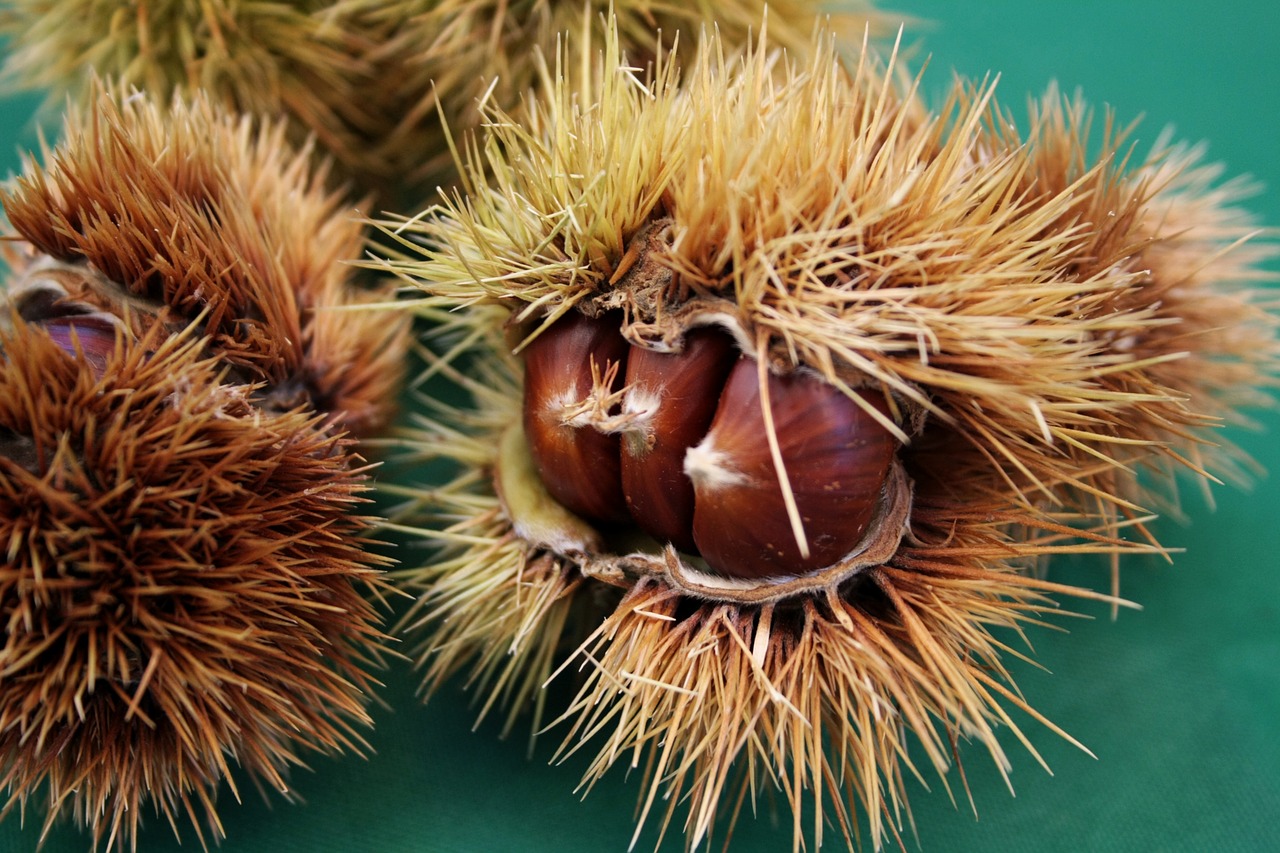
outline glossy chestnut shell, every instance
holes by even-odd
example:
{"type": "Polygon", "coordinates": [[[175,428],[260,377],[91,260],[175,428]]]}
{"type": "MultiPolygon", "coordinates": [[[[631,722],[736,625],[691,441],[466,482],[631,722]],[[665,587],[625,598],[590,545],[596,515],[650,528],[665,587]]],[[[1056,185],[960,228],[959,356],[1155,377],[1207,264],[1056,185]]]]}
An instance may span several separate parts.
{"type": "Polygon", "coordinates": [[[620,333],[620,315],[611,311],[596,318],[574,311],[542,331],[524,350],[525,374],[523,425],[538,474],[552,498],[582,517],[608,523],[629,521],[660,542],[703,559],[714,574],[736,579],[795,578],[838,562],[862,541],[873,523],[899,443],[884,425],[891,417],[881,394],[847,394],[806,369],[780,375],[762,370],[758,361],[740,353],[732,337],[718,328],[704,327],[687,331],[678,352],[662,352],[629,344],[620,333]]]}
{"type": "Polygon", "coordinates": [[[619,437],[592,428],[586,413],[578,411],[591,394],[594,386],[593,365],[597,376],[604,378],[612,366],[617,368],[610,390],[621,384],[621,373],[629,347],[618,331],[618,318],[611,315],[595,320],[577,312],[571,312],[524,347],[525,372],[523,413],[524,427],[539,475],[553,498],[572,511],[587,518],[621,522],[628,518],[622,485],[619,437]]]}

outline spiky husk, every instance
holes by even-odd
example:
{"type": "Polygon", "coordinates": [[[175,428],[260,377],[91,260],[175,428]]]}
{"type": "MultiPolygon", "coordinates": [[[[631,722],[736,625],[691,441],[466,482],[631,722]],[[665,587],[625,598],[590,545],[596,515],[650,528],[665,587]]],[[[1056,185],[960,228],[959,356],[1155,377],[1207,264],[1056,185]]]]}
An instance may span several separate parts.
{"type": "Polygon", "coordinates": [[[1105,133],[1100,157],[1086,161],[1087,112],[1051,93],[1040,104],[1025,140],[992,101],[992,91],[959,84],[942,110],[929,114],[897,71],[886,74],[868,53],[847,73],[827,47],[811,64],[778,68],[775,55],[756,51],[740,70],[713,56],[697,64],[677,87],[675,64],[664,65],[646,90],[615,56],[576,89],[562,72],[555,93],[537,104],[527,123],[496,121],[484,151],[474,148],[472,172],[493,171],[492,186],[453,196],[399,233],[421,232],[446,247],[421,265],[408,256],[397,268],[449,303],[506,302],[518,318],[555,317],[572,307],[622,307],[636,337],[673,339],[680,330],[676,311],[696,302],[731,314],[760,355],[782,365],[805,363],[836,385],[870,379],[966,435],[1011,477],[1052,492],[1051,483],[1073,482],[1087,492],[1092,464],[1176,455],[1204,436],[1197,429],[1236,416],[1236,404],[1257,402],[1275,367],[1274,320],[1247,285],[1263,276],[1255,262],[1273,250],[1267,243],[1237,246],[1255,231],[1246,214],[1230,205],[1241,187],[1229,185],[1198,193],[1214,170],[1196,164],[1193,150],[1160,147],[1141,163],[1128,164],[1121,134],[1105,133]],[[631,239],[663,215],[673,221],[671,242],[647,261],[673,275],[643,288],[627,277],[637,251],[631,239]]]}
{"type": "Polygon", "coordinates": [[[378,614],[363,593],[385,586],[364,534],[370,523],[359,515],[367,475],[348,444],[303,411],[268,416],[252,405],[248,387],[227,384],[218,363],[201,355],[200,338],[152,334],[117,348],[100,378],[36,327],[21,323],[0,340],[0,537],[7,552],[0,583],[5,634],[0,653],[0,782],[8,793],[6,808],[46,805],[48,825],[67,812],[108,846],[131,847],[149,804],[178,830],[183,815],[206,821],[213,839],[223,834],[214,809],[216,789],[225,778],[235,793],[234,766],[258,784],[288,793],[286,772],[309,752],[361,751],[371,676],[382,639],[378,614]]]}
{"type": "Polygon", "coordinates": [[[1032,711],[1001,664],[1008,640],[1053,607],[1056,596],[1104,597],[1039,579],[1034,564],[1049,553],[1157,551],[1144,506],[1170,487],[1169,469],[1213,463],[1206,431],[1274,380],[1278,364],[1274,317],[1248,287],[1263,249],[1236,246],[1251,232],[1231,186],[1208,191],[1193,152],[1163,148],[1130,163],[1120,134],[1108,131],[1094,159],[1085,108],[1052,92],[1037,106],[1025,137],[994,103],[991,87],[958,84],[940,112],[926,110],[911,80],[867,51],[848,68],[826,39],[798,63],[762,50],[727,59],[713,38],[683,75],[662,57],[643,83],[622,61],[616,36],[608,33],[602,61],[580,81],[559,65],[553,92],[530,106],[525,122],[496,115],[484,143],[469,149],[469,195],[457,194],[390,234],[400,242],[387,264],[424,289],[432,310],[471,309],[442,332],[443,356],[431,369],[462,385],[474,404],[419,423],[421,456],[455,459],[463,472],[444,488],[421,495],[423,532],[441,542],[441,560],[400,576],[416,594],[428,691],[459,670],[480,681],[485,707],[540,708],[542,683],[569,667],[587,671],[575,698],[555,717],[568,732],[560,753],[599,749],[583,783],[588,786],[617,762],[646,767],[641,815],[682,824],[693,847],[773,783],[794,807],[797,848],[809,813],[819,841],[827,818],[852,842],[861,809],[876,847],[905,826],[904,777],[925,771],[907,744],[914,737],[944,784],[959,739],[977,740],[1003,769],[1008,761],[995,730],[1007,725],[1034,754],[1008,710],[1032,711]],[[692,312],[729,316],[753,355],[784,371],[802,363],[839,388],[875,386],[924,418],[899,455],[916,485],[909,529],[894,557],[836,590],[767,606],[687,599],[658,581],[644,581],[621,594],[589,577],[593,556],[560,555],[518,537],[491,485],[498,433],[519,418],[519,365],[504,331],[537,329],[572,309],[623,308],[632,339],[676,341],[692,312]],[[671,241],[654,248],[645,227],[669,218],[671,241]]]}
{"type": "Polygon", "coordinates": [[[4,637],[0,653],[0,783],[8,793],[4,811],[43,804],[49,825],[68,812],[108,846],[131,847],[150,806],[177,829],[188,815],[203,839],[222,835],[213,803],[224,779],[236,794],[235,765],[258,787],[288,791],[285,774],[310,752],[361,751],[371,677],[384,637],[372,600],[388,590],[365,516],[368,468],[344,432],[368,433],[387,418],[408,342],[405,319],[371,309],[386,293],[355,289],[346,265],[362,248],[361,228],[302,154],[289,149],[282,126],[260,127],[197,98],[163,108],[143,95],[100,89],[91,107],[68,116],[64,139],[2,194],[14,231],[6,247],[10,270],[0,307],[0,531],[8,559],[0,574],[4,637]]]}
{"type": "MultiPolygon", "coordinates": [[[[61,3],[50,0],[18,0],[0,12],[0,32],[12,41],[3,72],[9,83],[64,94],[85,94],[90,70],[161,97],[205,91],[235,111],[258,116],[287,115],[290,138],[297,145],[313,134],[321,151],[337,160],[339,176],[388,203],[408,195],[416,205],[437,182],[453,183],[453,163],[438,109],[455,129],[477,127],[480,117],[476,104],[486,94],[511,109],[537,79],[536,48],[551,49],[564,31],[587,26],[599,31],[602,13],[614,6],[633,59],[642,63],[659,39],[670,48],[678,30],[685,45],[693,45],[698,29],[715,22],[727,44],[742,45],[758,23],[764,0],[658,5],[646,0],[580,3],[551,0],[514,4],[501,0],[310,0],[296,3],[159,0],[121,4],[96,0],[61,3]]],[[[769,5],[775,41],[796,51],[805,46],[817,18],[833,11],[812,0],[786,0],[769,5]]],[[[858,32],[871,15],[862,2],[845,2],[835,17],[858,32]]]]}
{"type": "MultiPolygon", "coordinates": [[[[592,32],[597,41],[605,29],[605,13],[614,15],[622,52],[639,68],[652,59],[656,50],[678,48],[682,56],[691,56],[701,29],[715,27],[723,44],[736,49],[750,41],[759,29],[764,0],[697,0],[687,3],[655,3],[650,0],[539,0],[514,4],[505,0],[339,0],[336,12],[373,36],[378,45],[369,55],[377,78],[397,83],[370,91],[380,115],[398,119],[398,124],[378,136],[376,157],[394,173],[428,189],[455,184],[454,165],[447,134],[458,136],[478,128],[483,119],[481,103],[514,112],[527,94],[545,83],[539,55],[551,55],[567,33],[592,32]]],[[[819,3],[812,0],[785,0],[768,4],[770,42],[798,53],[806,50],[819,17],[834,18],[851,38],[860,39],[865,25],[879,20],[866,2],[819,3]]],[[[416,206],[426,195],[422,192],[411,200],[416,206]]]]}
{"type": "Polygon", "coordinates": [[[369,144],[382,130],[364,94],[371,84],[369,63],[362,57],[372,48],[369,38],[333,12],[333,0],[305,0],[298,2],[211,0],[145,0],[123,4],[98,0],[17,0],[0,13],[0,30],[11,42],[3,72],[10,83],[50,91],[59,102],[68,93],[78,98],[91,90],[89,71],[133,85],[164,101],[177,92],[189,96],[203,90],[234,111],[265,117],[287,116],[291,140],[297,145],[313,134],[322,150],[339,161],[342,175],[368,187],[385,176],[369,144]]]}
{"type": "Polygon", "coordinates": [[[996,731],[1003,724],[1035,753],[1005,706],[1018,708],[1067,737],[1025,703],[1000,662],[1001,654],[1024,657],[1000,631],[1020,632],[1057,609],[1052,594],[1101,599],[1090,591],[1040,580],[1036,563],[1048,554],[1159,551],[1123,540],[1114,520],[1026,505],[971,445],[952,434],[933,431],[911,458],[916,490],[910,539],[892,561],[837,592],[764,607],[694,601],[652,579],[624,593],[586,577],[578,560],[519,539],[492,487],[499,434],[520,417],[519,368],[506,353],[493,315],[488,354],[471,353],[464,373],[439,363],[436,368],[468,390],[473,406],[454,410],[432,400],[437,416],[417,418],[417,459],[446,458],[462,465],[457,478],[429,491],[405,490],[420,503],[409,514],[418,533],[440,543],[440,554],[426,565],[398,573],[398,581],[418,599],[399,632],[419,638],[418,659],[428,696],[460,673],[477,696],[481,718],[502,713],[504,733],[529,711],[535,733],[552,721],[566,730],[556,758],[597,749],[582,784],[588,789],[615,764],[644,768],[641,824],[655,812],[664,831],[674,822],[694,848],[770,785],[779,786],[794,811],[797,849],[807,815],[819,844],[828,819],[848,842],[858,834],[858,810],[868,816],[873,844],[901,832],[908,812],[903,777],[924,772],[907,754],[908,732],[919,739],[944,785],[960,739],[978,741],[1003,770],[1011,766],[996,731]],[[586,671],[568,707],[548,707],[547,683],[586,671]]]}
{"type": "Polygon", "coordinates": [[[262,396],[276,395],[283,410],[305,401],[357,435],[373,431],[387,419],[401,377],[407,344],[407,323],[404,315],[375,309],[393,296],[389,290],[357,288],[348,263],[363,252],[363,226],[338,195],[325,188],[323,170],[314,170],[306,151],[297,152],[286,142],[283,124],[262,124],[223,111],[202,95],[168,104],[100,86],[90,108],[69,112],[60,145],[46,153],[44,167],[33,163],[1,197],[11,225],[31,247],[10,253],[17,278],[42,255],[97,271],[119,290],[117,302],[148,303],[158,312],[153,320],[181,329],[197,318],[212,350],[237,371],[239,381],[264,384],[262,396]]]}

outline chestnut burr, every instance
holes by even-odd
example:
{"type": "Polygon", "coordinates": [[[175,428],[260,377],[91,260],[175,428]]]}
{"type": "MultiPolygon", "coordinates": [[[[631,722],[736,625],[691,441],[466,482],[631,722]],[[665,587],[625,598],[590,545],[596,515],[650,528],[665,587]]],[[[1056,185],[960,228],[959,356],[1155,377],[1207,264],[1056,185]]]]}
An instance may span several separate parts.
{"type": "MultiPolygon", "coordinates": [[[[1190,147],[1161,140],[1150,153],[1136,150],[1121,123],[1095,134],[1087,104],[1054,90],[1017,123],[986,83],[957,79],[940,110],[901,54],[844,48],[824,29],[812,60],[762,49],[739,54],[713,32],[700,41],[696,62],[638,62],[617,31],[584,43],[596,62],[560,62],[546,97],[530,97],[527,124],[494,109],[464,191],[395,233],[387,263],[460,321],[481,304],[464,328],[436,335],[475,407],[424,429],[415,444],[425,458],[456,462],[468,475],[423,497],[442,556],[404,575],[416,594],[428,691],[466,671],[487,714],[533,713],[535,731],[560,730],[559,758],[587,754],[582,791],[625,764],[642,780],[636,820],[699,850],[771,794],[791,816],[793,847],[902,845],[910,779],[933,775],[953,790],[962,752],[986,752],[1004,772],[1027,716],[1061,734],[1013,681],[1010,638],[1021,641],[1072,597],[1123,606],[1116,578],[1109,593],[1062,583],[1042,571],[1054,554],[1102,555],[1117,573],[1125,555],[1165,553],[1146,517],[1177,469],[1239,473],[1240,454],[1215,452],[1217,426],[1264,399],[1280,371],[1274,304],[1257,285],[1272,245],[1250,243],[1258,225],[1237,205],[1238,190],[1190,147]],[[621,436],[623,494],[633,522],[607,528],[560,507],[538,480],[519,413],[521,374],[507,334],[514,322],[620,312],[620,335],[631,344],[623,386],[594,387],[578,404],[588,432],[621,436]],[[686,353],[695,329],[724,331],[734,375],[706,381],[707,363],[686,353]],[[672,405],[674,386],[708,381],[694,399],[672,405]],[[579,678],[567,701],[546,686],[579,678]]],[[[600,466],[541,465],[562,479],[592,479],[600,466]]]]}

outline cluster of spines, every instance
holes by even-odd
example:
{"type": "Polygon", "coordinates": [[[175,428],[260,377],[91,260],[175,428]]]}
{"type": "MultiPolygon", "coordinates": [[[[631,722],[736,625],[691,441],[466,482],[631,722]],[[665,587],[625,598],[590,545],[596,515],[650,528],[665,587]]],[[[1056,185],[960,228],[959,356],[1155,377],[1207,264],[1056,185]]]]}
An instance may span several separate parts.
{"type": "Polygon", "coordinates": [[[68,113],[61,144],[47,153],[44,167],[33,162],[4,195],[6,217],[31,250],[10,253],[17,274],[38,255],[88,267],[119,286],[121,297],[164,307],[164,321],[179,328],[193,321],[228,367],[240,371],[239,379],[271,388],[291,381],[306,387],[316,408],[332,414],[342,427],[360,435],[386,422],[400,375],[407,318],[374,309],[393,294],[356,285],[347,262],[359,257],[365,240],[362,225],[340,196],[324,186],[324,171],[313,169],[307,151],[297,152],[286,141],[283,124],[265,124],[225,112],[203,97],[160,104],[139,94],[100,86],[92,107],[68,113]]]}
{"type": "MultiPolygon", "coordinates": [[[[538,75],[547,91],[516,119],[492,111],[491,146],[476,141],[461,193],[408,226],[438,250],[425,265],[401,259],[397,271],[424,284],[438,308],[515,302],[519,319],[548,323],[585,301],[625,309],[636,334],[678,339],[670,308],[695,296],[735,316],[763,362],[816,369],[837,389],[870,375],[889,395],[925,412],[926,431],[903,435],[917,492],[910,538],[892,561],[836,595],[783,609],[690,604],[659,584],[641,583],[619,604],[586,579],[575,559],[519,540],[491,486],[494,439],[512,416],[500,390],[518,388],[518,366],[501,353],[505,313],[476,308],[451,346],[473,377],[435,365],[475,395],[477,408],[422,420],[423,455],[453,458],[465,472],[432,494],[441,560],[402,577],[423,595],[413,620],[433,633],[428,689],[470,661],[488,709],[540,707],[564,642],[595,667],[565,716],[568,752],[581,732],[613,728],[589,781],[629,750],[654,757],[643,813],[667,795],[666,825],[687,792],[692,844],[711,832],[737,760],[746,797],[761,779],[779,779],[799,816],[804,792],[831,786],[838,824],[849,839],[852,801],[865,805],[876,841],[901,827],[902,733],[915,730],[940,773],[958,734],[976,735],[1004,766],[994,726],[1012,725],[1001,704],[1029,708],[1007,682],[991,627],[1015,627],[1050,607],[1046,593],[1083,594],[1028,577],[1025,563],[1050,552],[1160,550],[1126,541],[1161,490],[1138,487],[1137,469],[1187,467],[1201,475],[1230,460],[1209,452],[1206,428],[1237,413],[1276,372],[1275,321],[1247,290],[1262,250],[1238,246],[1252,229],[1190,151],[1157,151],[1145,162],[1126,165],[1122,134],[1105,133],[1102,157],[1089,161],[1086,112],[1050,94],[1024,140],[990,103],[991,89],[959,89],[937,117],[927,112],[899,73],[864,56],[847,71],[823,42],[814,51],[772,3],[770,40],[818,57],[810,66],[757,51],[739,64],[711,39],[694,60],[688,23],[713,16],[702,2],[659,22],[618,3],[603,69],[566,82],[591,56],[594,10],[547,5],[527,22],[505,15],[506,3],[373,4],[348,0],[272,14],[289,44],[318,23],[328,28],[318,51],[265,87],[232,90],[231,103],[252,112],[288,106],[294,121],[372,189],[391,172],[438,176],[446,159],[436,108],[474,128],[477,98],[506,110],[538,75]],[[352,96],[351,80],[411,70],[427,80],[439,55],[455,81],[507,63],[496,88],[400,86],[383,100],[352,96]],[[631,239],[660,217],[676,221],[657,281],[627,279],[631,239]],[[576,28],[555,69],[539,65],[526,40],[576,28]],[[723,733],[686,724],[707,709],[737,722],[745,751],[723,749],[723,733]],[[690,664],[653,649],[718,648],[690,664]],[[809,664],[826,680],[817,692],[794,679],[809,664]],[[822,751],[834,743],[837,755],[858,755],[843,774],[822,751]],[[422,48],[397,14],[432,32],[422,48]],[[684,29],[678,62],[664,53],[675,29],[684,29]],[[639,32],[625,60],[616,39],[639,32]]],[[[169,268],[113,271],[174,311],[179,325],[198,317],[213,351],[282,419],[299,398],[358,433],[383,419],[397,349],[375,327],[350,335],[347,324],[368,316],[333,275],[296,290],[297,306],[274,302],[273,268],[286,281],[309,281],[350,252],[350,234],[319,241],[332,255],[257,253],[252,220],[226,224],[248,247],[181,280],[212,234],[156,232],[151,223],[214,209],[213,224],[237,208],[205,197],[207,175],[194,177],[138,223],[133,259],[155,252],[169,268]],[[220,277],[249,257],[255,273],[207,299],[200,277],[220,277]]],[[[39,248],[64,259],[117,257],[119,233],[103,241],[68,219],[27,225],[39,248]]],[[[181,78],[226,94],[218,78],[251,76],[191,58],[150,72],[159,91],[181,78]]],[[[22,187],[14,210],[52,208],[78,188],[32,181],[22,187]]],[[[755,4],[714,4],[724,42],[756,22],[755,4]]],[[[214,42],[230,33],[231,8],[213,4],[214,42]]],[[[177,42],[207,39],[179,21],[177,42]]],[[[123,72],[126,79],[152,59],[143,50],[123,72]]],[[[167,175],[145,195],[165,200],[167,175]]],[[[74,354],[68,337],[50,353],[74,354]]]]}
{"type": "Polygon", "coordinates": [[[641,815],[662,807],[664,828],[686,804],[684,830],[695,847],[771,779],[779,782],[795,810],[798,846],[804,810],[825,801],[847,841],[855,834],[854,803],[866,811],[875,844],[903,829],[906,732],[914,732],[943,781],[958,738],[976,739],[1006,768],[996,727],[1009,727],[1031,748],[1005,707],[1035,713],[1008,679],[999,631],[1038,622],[1059,596],[1108,597],[1040,580],[1031,567],[1047,554],[1161,552],[1144,526],[1168,476],[1140,481],[1140,469],[1209,471],[1210,429],[1275,378],[1275,318],[1251,287],[1268,246],[1240,248],[1253,231],[1228,188],[1207,192],[1194,153],[1160,147],[1140,162],[1109,127],[1097,158],[1089,158],[1088,113],[1052,92],[1038,105],[1027,136],[1018,135],[988,88],[959,85],[939,114],[926,111],[911,80],[865,51],[850,69],[822,42],[811,60],[787,61],[763,50],[728,59],[712,39],[683,70],[660,56],[642,81],[609,40],[602,61],[580,81],[568,64],[556,65],[553,89],[525,107],[523,122],[495,115],[470,154],[468,189],[395,230],[390,266],[423,289],[432,308],[472,310],[441,335],[450,359],[472,344],[465,375],[444,367],[472,394],[476,410],[421,423],[423,455],[457,458],[469,473],[433,493],[440,561],[400,575],[420,596],[416,618],[430,690],[458,670],[474,673],[485,705],[547,712],[540,686],[557,672],[582,664],[587,680],[556,720],[567,733],[561,753],[599,749],[584,785],[621,761],[648,768],[641,815]],[[582,307],[624,309],[628,334],[671,345],[697,311],[731,317],[760,358],[782,371],[803,363],[839,388],[871,380],[925,414],[901,455],[915,484],[911,523],[897,556],[826,597],[762,607],[691,600],[657,580],[637,583],[620,603],[593,579],[613,555],[561,553],[521,538],[484,472],[498,466],[497,435],[520,414],[501,390],[521,383],[502,327],[540,330],[582,307]],[[658,220],[669,221],[670,241],[656,250],[663,276],[628,279],[635,237],[658,220]],[[460,434],[489,429],[487,442],[460,434]]]}
{"type": "Polygon", "coordinates": [[[386,587],[359,508],[367,499],[366,473],[346,440],[321,427],[319,416],[302,410],[266,416],[252,406],[245,388],[223,384],[219,362],[202,356],[199,337],[153,334],[117,348],[98,377],[37,328],[23,325],[0,340],[0,422],[10,440],[25,439],[26,455],[0,455],[0,539],[7,553],[0,586],[7,631],[0,655],[0,782],[9,794],[4,811],[36,801],[48,803],[46,828],[65,810],[108,845],[131,846],[148,804],[177,828],[183,813],[221,837],[213,799],[223,778],[235,789],[233,765],[256,781],[287,793],[286,772],[307,751],[364,750],[360,729],[370,723],[365,707],[384,637],[371,596],[386,587]]]}
{"type": "Polygon", "coordinates": [[[378,601],[387,595],[386,560],[371,537],[369,470],[354,442],[385,425],[405,359],[408,317],[377,310],[390,292],[356,285],[348,261],[360,253],[363,228],[311,167],[308,153],[291,150],[282,129],[230,114],[200,96],[161,105],[142,94],[100,87],[92,105],[68,115],[63,139],[7,188],[2,198],[12,227],[0,363],[0,535],[7,557],[0,581],[5,630],[0,656],[0,785],[8,795],[3,811],[45,806],[47,828],[68,812],[109,847],[132,847],[149,806],[178,830],[189,819],[203,841],[223,836],[214,801],[223,783],[237,793],[237,774],[288,795],[287,772],[310,752],[364,751],[370,694],[386,641],[378,601]]]}
{"type": "MultiPolygon", "coordinates": [[[[488,100],[512,110],[537,83],[539,50],[550,53],[566,30],[602,31],[607,14],[613,15],[629,44],[640,54],[671,47],[706,26],[716,25],[730,43],[749,39],[767,5],[761,0],[654,5],[646,0],[526,3],[515,9],[505,0],[310,0],[288,4],[258,0],[143,0],[124,6],[88,0],[70,3],[47,0],[17,0],[0,12],[0,31],[12,40],[4,71],[7,81],[61,95],[85,93],[87,69],[160,98],[203,92],[238,113],[264,117],[286,116],[290,139],[296,146],[313,137],[326,158],[333,158],[340,178],[388,203],[418,205],[438,183],[448,187],[456,179],[447,134],[474,130],[480,122],[479,102],[488,100]]],[[[811,0],[785,0],[768,4],[777,43],[796,50],[805,47],[818,5],[811,0]]],[[[853,31],[875,17],[870,10],[853,0],[831,15],[853,31]]]]}

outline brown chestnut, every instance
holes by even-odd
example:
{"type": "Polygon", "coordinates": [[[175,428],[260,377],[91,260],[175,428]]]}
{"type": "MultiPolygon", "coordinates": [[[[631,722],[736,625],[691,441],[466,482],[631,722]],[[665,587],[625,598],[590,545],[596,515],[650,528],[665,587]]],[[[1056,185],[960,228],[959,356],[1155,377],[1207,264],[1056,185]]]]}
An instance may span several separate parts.
{"type": "Polygon", "coordinates": [[[55,342],[66,352],[73,355],[79,353],[99,380],[104,375],[108,361],[116,349],[122,327],[120,323],[108,321],[102,314],[80,316],[59,316],[45,321],[40,324],[55,342]]]}
{"type": "Polygon", "coordinates": [[[735,578],[785,577],[815,571],[836,562],[858,545],[874,516],[898,442],[863,406],[886,410],[882,400],[868,396],[859,403],[814,375],[801,372],[767,378],[768,401],[782,464],[808,548],[803,554],[793,527],[766,430],[757,362],[744,357],[732,368],[707,437],[687,453],[685,467],[695,491],[693,537],[702,556],[715,572],[735,578]]]}
{"type": "Polygon", "coordinates": [[[713,573],[734,580],[778,580],[812,575],[841,561],[857,549],[879,511],[898,443],[882,423],[888,416],[884,398],[872,395],[855,399],[808,370],[766,375],[766,395],[761,394],[761,363],[740,354],[732,337],[717,328],[701,328],[685,333],[678,353],[627,345],[620,331],[618,311],[594,319],[573,311],[542,332],[525,349],[524,428],[537,473],[551,498],[581,517],[612,522],[631,520],[641,531],[690,555],[701,555],[713,573]],[[772,437],[763,412],[765,398],[771,415],[772,437]]]}
{"type": "Polygon", "coordinates": [[[685,452],[702,440],[711,424],[725,379],[739,354],[730,338],[718,329],[703,328],[687,333],[681,352],[665,353],[633,346],[628,358],[623,414],[637,418],[622,435],[622,480],[627,507],[640,528],[661,542],[671,542],[684,551],[697,553],[693,536],[694,488],[684,471],[685,452]]]}
{"type": "Polygon", "coordinates": [[[586,411],[596,387],[593,375],[604,380],[612,370],[613,378],[606,390],[613,393],[620,386],[629,346],[619,331],[621,316],[612,312],[593,319],[573,310],[530,341],[524,350],[525,377],[524,388],[523,425],[537,471],[551,496],[569,510],[586,518],[610,521],[628,520],[621,479],[619,437],[593,429],[590,415],[586,411]]]}

